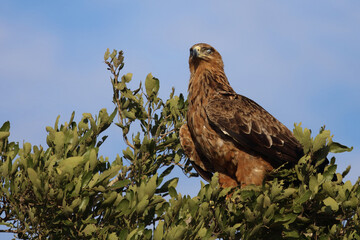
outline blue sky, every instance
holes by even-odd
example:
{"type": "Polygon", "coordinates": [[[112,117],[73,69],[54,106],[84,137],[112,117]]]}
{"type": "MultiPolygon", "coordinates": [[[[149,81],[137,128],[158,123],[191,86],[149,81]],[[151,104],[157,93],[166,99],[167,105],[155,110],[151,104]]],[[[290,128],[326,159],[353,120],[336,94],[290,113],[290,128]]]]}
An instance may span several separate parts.
{"type": "MultiPolygon", "coordinates": [[[[19,1],[3,0],[0,9],[0,86],[2,100],[0,104],[0,122],[11,120],[11,140],[46,146],[46,126],[54,124],[57,115],[61,115],[60,122],[68,121],[72,111],[76,111],[76,119],[80,120],[83,112],[95,114],[102,108],[113,109],[111,88],[103,57],[106,48],[121,49],[125,52],[125,66],[123,73],[131,72],[135,83],[143,81],[149,72],[160,79],[160,96],[167,97],[173,85],[178,93],[186,94],[189,77],[188,62],[189,47],[196,43],[203,42],[211,44],[222,54],[227,75],[232,86],[238,93],[253,99],[292,130],[294,122],[299,123],[316,133],[323,124],[334,134],[334,140],[354,148],[352,153],[336,154],[340,172],[348,165],[353,165],[348,178],[355,183],[360,171],[360,129],[359,125],[360,111],[360,27],[360,2],[356,1],[186,1],[177,2],[165,1],[149,2],[104,0],[62,1],[19,1]]],[[[112,126],[107,133],[109,137],[100,154],[114,158],[124,146],[118,128],[112,126]]],[[[200,178],[189,180],[178,170],[175,174],[180,177],[180,193],[195,195],[199,189],[200,178]]]]}

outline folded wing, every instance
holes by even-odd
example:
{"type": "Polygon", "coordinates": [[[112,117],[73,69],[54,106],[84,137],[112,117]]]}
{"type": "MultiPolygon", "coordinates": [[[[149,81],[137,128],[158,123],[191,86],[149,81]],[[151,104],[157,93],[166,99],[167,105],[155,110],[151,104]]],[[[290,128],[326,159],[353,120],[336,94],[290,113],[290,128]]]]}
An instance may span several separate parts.
{"type": "Polygon", "coordinates": [[[219,94],[207,103],[206,112],[210,123],[214,129],[233,140],[241,149],[264,156],[272,165],[279,166],[287,162],[296,163],[303,154],[302,148],[300,144],[295,138],[291,131],[258,104],[250,99],[241,95],[233,94],[219,94]]]}

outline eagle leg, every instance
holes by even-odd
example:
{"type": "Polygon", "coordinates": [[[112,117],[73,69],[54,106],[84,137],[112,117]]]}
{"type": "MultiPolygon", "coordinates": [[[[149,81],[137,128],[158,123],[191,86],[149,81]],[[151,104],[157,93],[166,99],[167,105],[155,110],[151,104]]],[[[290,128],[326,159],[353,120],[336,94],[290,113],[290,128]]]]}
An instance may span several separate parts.
{"type": "Polygon", "coordinates": [[[235,187],[239,185],[239,183],[232,178],[224,174],[220,173],[219,174],[219,183],[220,187],[224,188],[231,187],[235,187]]]}
{"type": "Polygon", "coordinates": [[[248,154],[243,154],[243,156],[238,162],[237,169],[235,175],[236,175],[236,179],[241,183],[241,186],[245,186],[251,184],[260,185],[264,182],[263,181],[267,174],[273,170],[273,167],[265,160],[261,157],[248,154]]]}

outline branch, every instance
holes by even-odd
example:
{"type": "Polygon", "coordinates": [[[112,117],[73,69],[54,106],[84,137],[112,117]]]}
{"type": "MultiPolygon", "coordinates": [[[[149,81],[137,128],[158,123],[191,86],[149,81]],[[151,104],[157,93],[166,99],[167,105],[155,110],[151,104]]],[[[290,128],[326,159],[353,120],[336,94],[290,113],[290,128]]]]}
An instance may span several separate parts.
{"type": "Polygon", "coordinates": [[[18,233],[18,231],[17,230],[7,229],[0,229],[0,234],[1,232],[6,233],[18,233]]]}
{"type": "Polygon", "coordinates": [[[176,129],[171,129],[173,130],[168,131],[163,134],[160,134],[160,139],[158,139],[158,141],[156,143],[160,142],[162,140],[167,136],[176,131],[174,130],[176,129]]]}
{"type": "Polygon", "coordinates": [[[111,181],[107,186],[107,187],[111,187],[113,185],[117,182],[119,181],[119,175],[111,181]]]}

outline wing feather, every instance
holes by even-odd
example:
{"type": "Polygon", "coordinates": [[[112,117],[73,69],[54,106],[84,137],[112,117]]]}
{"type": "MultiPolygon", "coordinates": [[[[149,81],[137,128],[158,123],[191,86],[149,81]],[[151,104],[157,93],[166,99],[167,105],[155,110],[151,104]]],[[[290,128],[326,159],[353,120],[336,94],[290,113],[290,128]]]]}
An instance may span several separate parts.
{"type": "Polygon", "coordinates": [[[258,104],[250,99],[240,95],[234,94],[219,94],[209,101],[206,107],[206,111],[210,124],[216,129],[230,137],[234,142],[244,149],[248,149],[259,154],[280,165],[286,162],[297,162],[299,158],[304,154],[300,143],[296,140],[291,131],[258,104]]]}
{"type": "Polygon", "coordinates": [[[186,155],[190,160],[195,169],[199,174],[202,177],[207,181],[210,181],[212,176],[212,172],[214,172],[214,170],[208,159],[203,156],[197,149],[194,142],[193,141],[187,124],[184,124],[180,129],[179,133],[180,139],[180,143],[186,155]]]}

